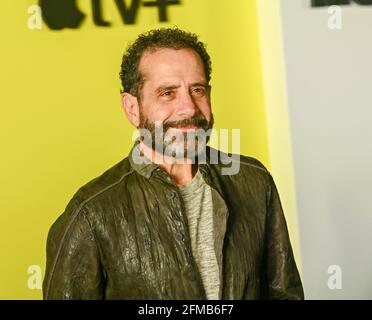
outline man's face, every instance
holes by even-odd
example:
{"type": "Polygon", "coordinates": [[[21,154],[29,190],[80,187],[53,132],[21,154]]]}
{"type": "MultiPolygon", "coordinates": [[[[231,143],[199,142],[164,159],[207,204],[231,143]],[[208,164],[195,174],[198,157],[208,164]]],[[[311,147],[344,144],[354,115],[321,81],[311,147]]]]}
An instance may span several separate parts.
{"type": "MultiPolygon", "coordinates": [[[[163,48],[145,52],[140,60],[139,69],[143,77],[144,83],[140,94],[141,98],[139,102],[140,118],[139,128],[143,128],[151,131],[152,143],[151,147],[159,152],[163,152],[167,155],[172,156],[181,151],[183,155],[194,155],[197,150],[204,147],[201,139],[195,139],[196,135],[213,127],[213,116],[210,103],[210,88],[206,80],[202,61],[198,54],[192,49],[170,49],[163,48]],[[159,124],[163,126],[162,135],[155,135],[155,131],[160,130],[159,124]],[[155,137],[159,138],[157,143],[155,137]]],[[[207,135],[205,143],[209,140],[207,135]]]]}

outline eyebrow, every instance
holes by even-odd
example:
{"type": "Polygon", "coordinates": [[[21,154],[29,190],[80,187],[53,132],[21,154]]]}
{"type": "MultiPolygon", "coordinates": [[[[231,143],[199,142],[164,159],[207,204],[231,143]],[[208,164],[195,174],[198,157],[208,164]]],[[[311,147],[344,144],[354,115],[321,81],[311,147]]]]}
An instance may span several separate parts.
{"type": "MultiPolygon", "coordinates": [[[[180,85],[165,84],[160,86],[154,91],[157,93],[159,93],[166,90],[171,90],[175,89],[180,88],[180,85]]],[[[209,87],[209,85],[203,82],[195,82],[190,85],[190,87],[194,87],[199,86],[204,87],[206,89],[210,88],[209,87]]]]}
{"type": "Polygon", "coordinates": [[[195,82],[197,83],[192,83],[191,86],[192,87],[200,86],[206,88],[204,89],[208,89],[210,87],[207,83],[201,82],[195,82]]]}

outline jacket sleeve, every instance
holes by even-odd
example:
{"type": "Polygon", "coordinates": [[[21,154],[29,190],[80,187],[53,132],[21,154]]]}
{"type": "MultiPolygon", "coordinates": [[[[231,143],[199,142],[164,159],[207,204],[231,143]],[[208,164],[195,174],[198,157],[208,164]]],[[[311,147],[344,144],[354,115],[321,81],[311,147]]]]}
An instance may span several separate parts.
{"type": "Polygon", "coordinates": [[[84,210],[70,203],[64,212],[51,227],[48,235],[47,246],[47,256],[46,271],[43,283],[43,298],[52,300],[56,299],[60,300],[65,299],[102,299],[103,293],[103,278],[101,270],[99,251],[96,244],[95,238],[84,210]]]}
{"type": "Polygon", "coordinates": [[[269,185],[267,197],[267,214],[265,238],[264,253],[264,267],[263,269],[266,286],[264,294],[264,299],[284,299],[291,300],[304,299],[304,294],[300,276],[294,258],[286,223],[281,204],[278,192],[273,179],[269,173],[269,185]]]}

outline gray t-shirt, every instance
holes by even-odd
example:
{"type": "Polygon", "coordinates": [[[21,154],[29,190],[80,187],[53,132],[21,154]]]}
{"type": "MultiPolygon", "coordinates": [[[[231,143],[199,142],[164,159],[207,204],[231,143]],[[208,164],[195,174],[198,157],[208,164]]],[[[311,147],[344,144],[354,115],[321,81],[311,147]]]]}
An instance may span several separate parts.
{"type": "Polygon", "coordinates": [[[213,220],[213,214],[212,195],[210,186],[206,184],[199,170],[191,181],[185,185],[178,185],[181,194],[185,204],[189,227],[193,255],[199,269],[208,300],[215,300],[219,299],[219,291],[220,287],[219,270],[214,247],[213,220]]]}

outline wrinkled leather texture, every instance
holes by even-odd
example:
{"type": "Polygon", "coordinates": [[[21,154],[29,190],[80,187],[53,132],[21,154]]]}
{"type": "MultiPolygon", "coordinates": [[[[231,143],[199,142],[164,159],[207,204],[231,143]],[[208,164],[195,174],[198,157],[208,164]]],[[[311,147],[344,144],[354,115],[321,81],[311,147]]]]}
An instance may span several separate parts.
{"type": "MultiPolygon", "coordinates": [[[[79,189],[50,229],[47,242],[47,262],[43,288],[43,299],[206,299],[201,277],[192,254],[185,209],[181,196],[176,185],[168,173],[155,164],[135,164],[131,156],[135,145],[127,157],[101,175],[79,189]]],[[[221,163],[211,164],[208,157],[206,163],[198,165],[204,179],[212,188],[215,217],[215,235],[216,255],[219,263],[221,284],[220,295],[221,299],[304,299],[300,277],[295,262],[277,189],[270,174],[257,159],[240,155],[240,169],[237,175],[221,175],[221,168],[226,165],[221,163]]]]}

